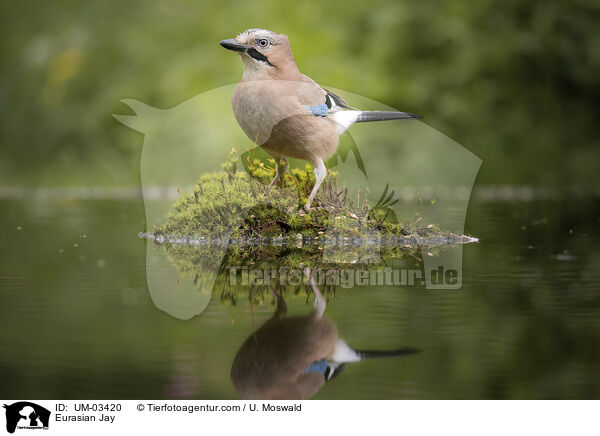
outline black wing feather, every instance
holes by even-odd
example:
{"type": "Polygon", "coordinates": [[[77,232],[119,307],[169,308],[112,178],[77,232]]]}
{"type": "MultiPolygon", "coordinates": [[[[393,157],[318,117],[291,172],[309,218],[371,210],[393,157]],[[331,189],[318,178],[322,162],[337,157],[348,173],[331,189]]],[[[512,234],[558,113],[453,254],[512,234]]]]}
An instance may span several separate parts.
{"type": "Polygon", "coordinates": [[[326,93],[327,93],[325,102],[330,109],[332,108],[331,107],[335,105],[343,108],[357,110],[354,108],[349,106],[341,97],[330,91],[325,89],[326,93]]]}

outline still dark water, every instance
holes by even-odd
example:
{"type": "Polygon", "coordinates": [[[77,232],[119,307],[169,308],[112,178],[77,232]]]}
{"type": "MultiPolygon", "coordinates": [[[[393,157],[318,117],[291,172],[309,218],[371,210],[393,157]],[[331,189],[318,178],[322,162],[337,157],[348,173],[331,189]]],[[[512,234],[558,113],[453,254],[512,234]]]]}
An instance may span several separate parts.
{"type": "MultiPolygon", "coordinates": [[[[433,291],[416,286],[402,288],[366,287],[337,290],[325,312],[350,346],[364,349],[389,349],[402,345],[419,348],[424,352],[410,357],[366,360],[348,365],[345,371],[317,392],[315,399],[461,399],[600,398],[600,234],[600,201],[594,200],[527,202],[472,202],[467,217],[465,232],[480,238],[480,243],[464,246],[463,287],[459,290],[433,291]]],[[[136,235],[145,228],[142,200],[44,200],[0,200],[0,397],[20,399],[165,398],[228,399],[238,398],[229,376],[233,359],[244,340],[273,315],[273,300],[252,307],[241,298],[236,306],[224,305],[214,297],[203,313],[185,322],[174,318],[154,307],[146,286],[146,242],[136,235]]],[[[312,301],[299,297],[287,299],[289,315],[308,314],[312,309],[312,301]]]]}

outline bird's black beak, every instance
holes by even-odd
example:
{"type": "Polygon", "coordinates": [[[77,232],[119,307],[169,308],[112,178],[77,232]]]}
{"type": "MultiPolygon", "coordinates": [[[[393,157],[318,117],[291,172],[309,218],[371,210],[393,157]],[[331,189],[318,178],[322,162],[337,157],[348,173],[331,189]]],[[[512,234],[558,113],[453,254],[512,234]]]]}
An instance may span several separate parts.
{"type": "Polygon", "coordinates": [[[223,47],[229,50],[240,52],[246,52],[249,47],[249,46],[237,43],[235,39],[227,39],[226,40],[222,40],[219,44],[223,47]]]}

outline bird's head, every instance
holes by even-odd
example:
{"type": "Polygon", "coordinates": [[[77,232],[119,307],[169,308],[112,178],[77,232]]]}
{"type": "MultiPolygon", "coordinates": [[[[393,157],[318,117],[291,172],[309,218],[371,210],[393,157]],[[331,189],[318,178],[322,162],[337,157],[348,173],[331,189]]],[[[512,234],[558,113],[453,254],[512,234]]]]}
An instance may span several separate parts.
{"type": "Polygon", "coordinates": [[[220,45],[225,48],[239,53],[244,65],[244,75],[247,80],[259,79],[263,76],[270,76],[281,72],[292,67],[296,70],[295,65],[287,36],[263,29],[259,29],[255,28],[246,30],[233,39],[228,39],[220,41],[220,45]]]}

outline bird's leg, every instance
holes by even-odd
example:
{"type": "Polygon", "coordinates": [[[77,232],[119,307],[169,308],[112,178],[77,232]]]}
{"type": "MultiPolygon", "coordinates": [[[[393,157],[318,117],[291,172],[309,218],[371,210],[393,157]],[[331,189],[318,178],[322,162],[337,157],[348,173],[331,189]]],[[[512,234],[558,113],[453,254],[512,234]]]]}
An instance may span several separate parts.
{"type": "Polygon", "coordinates": [[[268,186],[267,190],[267,194],[271,190],[273,186],[277,183],[280,177],[280,158],[274,158],[275,160],[276,170],[276,174],[268,186]]]}
{"type": "Polygon", "coordinates": [[[267,194],[268,193],[277,182],[283,179],[283,177],[288,168],[288,163],[287,159],[283,158],[273,158],[275,159],[276,169],[276,174],[275,176],[268,186],[267,190],[267,194]],[[283,162],[283,167],[281,164],[282,160],[283,162]]]}
{"type": "Polygon", "coordinates": [[[315,177],[315,184],[308,198],[307,202],[304,207],[306,210],[310,210],[311,203],[314,199],[319,188],[326,176],[327,170],[324,163],[322,159],[318,159],[315,165],[314,171],[315,177]]]}
{"type": "Polygon", "coordinates": [[[313,275],[312,276],[310,268],[306,268],[305,271],[306,276],[309,278],[309,282],[314,293],[315,293],[314,312],[317,318],[321,318],[326,308],[326,304],[325,300],[318,287],[313,275]]]}
{"type": "Polygon", "coordinates": [[[279,183],[280,187],[283,187],[283,183],[285,174],[287,172],[289,165],[288,161],[286,158],[282,158],[281,157],[280,162],[283,162],[283,166],[282,166],[280,174],[279,183]]]}
{"type": "Polygon", "coordinates": [[[282,295],[277,294],[275,290],[271,284],[269,282],[268,287],[268,288],[272,295],[275,297],[276,301],[276,308],[274,316],[276,316],[280,318],[283,318],[287,312],[287,305],[282,295]]]}

